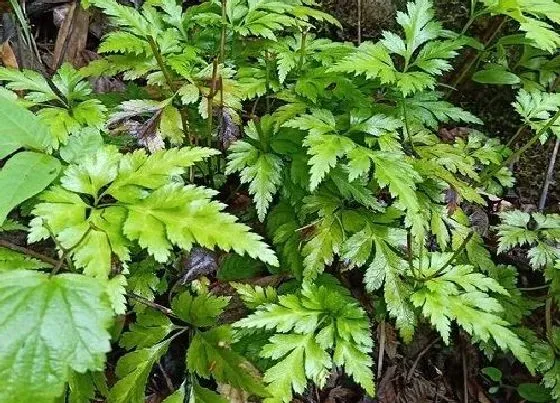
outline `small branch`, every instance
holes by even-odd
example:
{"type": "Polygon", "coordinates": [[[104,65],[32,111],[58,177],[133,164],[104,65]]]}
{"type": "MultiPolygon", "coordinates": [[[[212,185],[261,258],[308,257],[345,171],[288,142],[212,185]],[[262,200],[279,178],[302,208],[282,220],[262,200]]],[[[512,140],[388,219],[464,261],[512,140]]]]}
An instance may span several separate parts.
{"type": "Polygon", "coordinates": [[[549,283],[544,285],[532,287],[519,287],[517,288],[521,291],[536,291],[546,289],[549,287],[549,283]]]}
{"type": "Polygon", "coordinates": [[[57,260],[44,255],[22,246],[17,245],[5,240],[0,239],[0,247],[8,248],[9,249],[23,253],[31,257],[41,260],[46,263],[50,264],[54,268],[62,264],[63,260],[57,260]]]}
{"type": "Polygon", "coordinates": [[[526,127],[526,125],[521,125],[518,129],[516,133],[510,139],[506,144],[506,147],[511,148],[511,147],[517,139],[523,132],[526,127]]]}
{"type": "Polygon", "coordinates": [[[504,162],[503,166],[507,166],[511,163],[515,162],[518,158],[536,143],[541,136],[560,118],[560,108],[552,118],[548,121],[546,125],[541,128],[526,144],[515,152],[516,153],[511,154],[509,158],[504,162]]]}
{"type": "Polygon", "coordinates": [[[306,43],[307,41],[307,30],[303,28],[302,29],[301,43],[300,54],[301,52],[300,57],[298,69],[301,73],[303,66],[305,62],[306,43]]]}
{"type": "Polygon", "coordinates": [[[174,390],[174,386],[172,381],[161,363],[161,361],[158,361],[158,367],[163,376],[167,387],[170,392],[172,393],[176,390],[174,390]]]}
{"type": "Polygon", "coordinates": [[[223,63],[224,59],[225,51],[226,33],[227,27],[227,13],[226,15],[227,0],[222,0],[221,4],[222,12],[222,16],[221,14],[222,20],[221,22],[222,24],[220,41],[219,58],[219,63],[223,63]]]}
{"type": "Polygon", "coordinates": [[[554,169],[556,162],[560,145],[560,137],[557,137],[555,143],[554,147],[549,163],[541,196],[539,202],[538,208],[539,212],[544,211],[548,195],[549,187],[553,181],[554,175],[554,169]]]}
{"type": "Polygon", "coordinates": [[[545,307],[545,317],[546,335],[549,341],[553,340],[552,339],[552,297],[548,297],[546,300],[545,307]]]}
{"type": "Polygon", "coordinates": [[[384,320],[379,323],[379,347],[377,365],[377,380],[380,381],[382,373],[383,359],[385,350],[386,338],[386,324],[384,320]]]}
{"type": "Polygon", "coordinates": [[[455,250],[453,254],[439,270],[433,275],[428,278],[433,278],[440,274],[441,273],[454,262],[457,258],[463,251],[466,247],[467,244],[470,240],[474,234],[473,230],[468,235],[463,241],[459,248],[455,250]]]}
{"type": "Polygon", "coordinates": [[[417,356],[411,368],[408,373],[406,378],[406,382],[408,382],[412,377],[414,373],[419,362],[424,355],[440,340],[441,336],[438,336],[438,337],[428,344],[417,356]]]}
{"type": "Polygon", "coordinates": [[[357,22],[358,38],[357,36],[358,45],[360,45],[362,41],[362,0],[357,0],[357,22]]]}
{"type": "Polygon", "coordinates": [[[467,360],[464,348],[462,348],[462,352],[461,353],[462,357],[462,361],[463,383],[463,390],[464,396],[463,403],[468,403],[469,401],[468,380],[468,375],[467,360]]]}
{"type": "Polygon", "coordinates": [[[178,89],[165,65],[162,55],[159,49],[157,44],[152,36],[148,36],[147,39],[150,46],[153,54],[159,67],[163,74],[167,84],[172,91],[176,92],[178,89]]]}
{"type": "Polygon", "coordinates": [[[178,317],[173,313],[172,309],[168,308],[164,306],[153,302],[139,295],[132,293],[127,293],[128,297],[133,299],[142,304],[150,307],[159,311],[168,316],[175,318],[178,317]]]}

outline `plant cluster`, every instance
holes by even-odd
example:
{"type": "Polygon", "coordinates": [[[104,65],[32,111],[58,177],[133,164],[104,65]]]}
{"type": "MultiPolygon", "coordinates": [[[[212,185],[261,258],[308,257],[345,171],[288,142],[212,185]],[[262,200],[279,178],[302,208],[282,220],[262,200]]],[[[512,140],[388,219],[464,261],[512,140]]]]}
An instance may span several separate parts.
{"type": "Polygon", "coordinates": [[[84,5],[102,10],[115,28],[104,37],[98,49],[103,56],[79,71],[65,63],[51,79],[33,72],[0,68],[0,189],[0,235],[26,230],[27,247],[0,239],[0,402],[87,402],[99,397],[114,403],[143,403],[148,379],[174,342],[186,345],[184,382],[165,402],[227,402],[235,394],[270,402],[288,402],[310,388],[322,388],[333,371],[339,369],[369,396],[375,396],[373,322],[391,321],[404,342],[412,341],[419,325],[430,324],[446,344],[454,343],[458,328],[489,357],[507,353],[538,375],[554,399],[560,399],[560,331],[550,318],[560,293],[560,215],[506,210],[495,229],[499,248],[488,247],[488,234],[469,219],[469,208],[486,205],[516,182],[509,167],[530,145],[560,136],[560,96],[557,92],[560,6],[552,0],[472,1],[471,19],[461,34],[448,31],[436,20],[430,0],[415,0],[397,15],[398,31],[356,46],[318,37],[317,27],[339,23],[310,0],[210,0],[186,8],[171,0],[148,0],[138,9],[110,0],[88,0],[84,5]],[[487,61],[472,78],[480,82],[518,85],[513,106],[532,138],[517,151],[486,134],[481,119],[450,102],[438,81],[452,69],[452,61],[466,46],[480,52],[476,62],[487,61]],[[518,289],[518,267],[501,265],[497,256],[514,249],[523,251],[531,268],[542,273],[548,289],[546,301],[547,326],[543,333],[525,326],[524,318],[538,306],[518,289]],[[520,33],[500,37],[495,44],[481,44],[464,34],[479,15],[498,15],[517,21],[520,33]],[[137,86],[116,100],[93,92],[88,78],[117,76],[137,86]],[[252,205],[240,215],[227,203],[241,190],[250,194],[252,205]],[[246,279],[266,272],[282,280],[282,286],[252,285],[246,279]],[[469,125],[467,135],[443,137],[438,128],[454,124],[469,125]],[[114,379],[106,380],[107,353],[119,353],[114,379]],[[351,292],[346,275],[351,272],[363,277],[363,292],[351,292]],[[236,291],[225,293],[207,279],[218,269],[218,276],[236,291]],[[507,47],[524,47],[516,67],[509,66],[507,47]],[[231,319],[232,294],[245,305],[243,313],[231,319]]]}

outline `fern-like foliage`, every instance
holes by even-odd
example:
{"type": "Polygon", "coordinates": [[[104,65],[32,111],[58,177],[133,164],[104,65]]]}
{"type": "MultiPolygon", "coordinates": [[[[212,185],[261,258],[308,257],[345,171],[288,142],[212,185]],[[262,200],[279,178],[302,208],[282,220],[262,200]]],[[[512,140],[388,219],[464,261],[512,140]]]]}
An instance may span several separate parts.
{"type": "Polygon", "coordinates": [[[545,143],[551,133],[556,136],[560,136],[560,122],[554,122],[546,128],[550,120],[557,111],[560,110],[560,94],[537,91],[528,91],[521,89],[518,94],[515,102],[512,104],[524,121],[533,131],[537,132],[546,129],[541,135],[540,139],[541,143],[545,143]]]}
{"type": "Polygon", "coordinates": [[[394,84],[405,97],[416,92],[434,88],[436,82],[434,78],[451,69],[450,61],[465,44],[463,40],[457,38],[453,39],[435,40],[446,35],[440,23],[434,21],[432,6],[430,0],[420,0],[407,4],[407,12],[398,12],[397,21],[404,31],[404,39],[391,32],[384,32],[384,39],[378,43],[364,42],[357,50],[330,70],[334,72],[347,72],[357,74],[365,74],[368,79],[377,79],[384,84],[394,84]],[[399,56],[405,65],[402,69],[397,68],[390,55],[399,56]]]}
{"type": "Polygon", "coordinates": [[[268,389],[272,396],[264,401],[277,402],[290,402],[294,393],[303,393],[306,388],[308,378],[320,386],[324,385],[329,374],[335,366],[339,366],[370,394],[374,394],[373,374],[370,368],[372,361],[369,355],[372,349],[372,344],[367,317],[363,310],[343,287],[331,278],[326,277],[318,285],[304,284],[300,295],[291,294],[279,296],[277,303],[266,303],[257,307],[256,312],[237,322],[234,327],[249,329],[275,330],[275,334],[269,338],[269,343],[262,348],[260,355],[277,362],[265,371],[264,380],[269,384],[268,389]]]}
{"type": "Polygon", "coordinates": [[[281,173],[284,164],[281,158],[276,154],[270,151],[270,138],[274,133],[274,120],[269,116],[265,116],[258,122],[252,121],[246,126],[245,133],[247,140],[235,142],[230,148],[229,161],[227,168],[226,173],[230,173],[239,172],[242,183],[249,183],[249,193],[254,195],[257,209],[258,217],[260,221],[264,221],[268,207],[281,182],[281,173]]]}
{"type": "Polygon", "coordinates": [[[110,273],[112,253],[125,263],[129,258],[131,242],[136,242],[158,261],[163,262],[167,260],[174,245],[189,250],[195,243],[211,248],[217,246],[225,250],[234,250],[239,253],[246,253],[274,265],[278,262],[271,250],[264,244],[259,236],[250,232],[248,227],[238,222],[235,217],[222,211],[225,206],[210,199],[216,193],[206,188],[174,183],[172,178],[196,162],[215,154],[214,150],[202,148],[183,148],[157,152],[149,156],[141,150],[125,155],[119,154],[114,148],[106,147],[78,164],[69,166],[61,179],[61,186],[55,186],[39,196],[41,203],[35,205],[29,240],[33,242],[53,236],[65,250],[70,250],[75,265],[91,276],[106,277],[110,273]],[[103,198],[107,194],[119,202],[103,204],[103,198]],[[88,204],[79,195],[90,197],[88,204]]]}
{"type": "Polygon", "coordinates": [[[85,127],[99,129],[103,128],[105,121],[106,107],[102,105],[100,101],[91,97],[92,88],[81,73],[75,69],[68,63],[64,63],[50,81],[37,72],[26,70],[22,71],[0,67],[0,81],[5,82],[6,88],[17,91],[21,91],[28,107],[36,106],[40,107],[38,115],[49,127],[51,131],[53,148],[57,148],[61,144],[66,144],[70,135],[78,133],[85,127]]]}
{"type": "Polygon", "coordinates": [[[560,216],[556,214],[528,213],[515,210],[506,212],[500,213],[500,223],[498,227],[499,245],[498,252],[502,253],[521,246],[529,248],[527,253],[530,263],[533,268],[548,268],[553,267],[556,260],[560,259],[560,250],[557,245],[560,240],[560,233],[559,229],[560,221],[560,216]]]}
{"type": "Polygon", "coordinates": [[[422,309],[422,314],[428,318],[442,336],[445,342],[448,342],[451,328],[451,321],[455,321],[476,340],[486,342],[491,338],[503,350],[510,351],[521,361],[525,363],[530,367],[532,362],[529,351],[525,345],[512,330],[508,328],[508,323],[502,319],[499,315],[503,308],[494,297],[489,296],[490,292],[507,295],[507,290],[500,285],[496,280],[474,271],[472,266],[464,265],[456,266],[448,262],[453,258],[453,254],[443,254],[433,253],[424,260],[426,267],[415,267],[426,279],[422,287],[415,291],[411,298],[411,302],[417,307],[422,309]]]}
{"type": "Polygon", "coordinates": [[[516,20],[520,25],[520,30],[526,32],[526,36],[536,47],[552,53],[560,46],[560,36],[552,24],[544,20],[548,20],[556,24],[560,23],[560,5],[552,0],[517,0],[505,2],[497,0],[481,0],[485,8],[485,12],[506,15],[516,20]]]}

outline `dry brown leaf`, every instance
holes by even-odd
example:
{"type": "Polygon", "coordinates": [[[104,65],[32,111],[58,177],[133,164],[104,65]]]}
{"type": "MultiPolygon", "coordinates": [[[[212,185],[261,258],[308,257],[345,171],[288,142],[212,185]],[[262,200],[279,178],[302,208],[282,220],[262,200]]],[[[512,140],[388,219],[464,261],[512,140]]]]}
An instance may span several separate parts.
{"type": "Polygon", "coordinates": [[[2,44],[1,53],[1,57],[2,63],[5,67],[17,69],[19,67],[18,64],[16,57],[12,48],[7,41],[2,44]]]}
{"type": "Polygon", "coordinates": [[[218,387],[217,389],[221,396],[231,403],[248,403],[250,394],[244,390],[233,388],[231,385],[227,384],[218,383],[218,387]]]}

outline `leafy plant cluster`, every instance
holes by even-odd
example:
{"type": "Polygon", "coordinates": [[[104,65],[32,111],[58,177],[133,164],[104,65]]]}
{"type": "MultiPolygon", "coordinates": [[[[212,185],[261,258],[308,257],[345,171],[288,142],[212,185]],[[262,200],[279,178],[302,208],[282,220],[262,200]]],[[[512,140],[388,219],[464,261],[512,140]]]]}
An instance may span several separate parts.
{"type": "Polygon", "coordinates": [[[90,0],[83,4],[106,13],[115,29],[105,35],[98,51],[105,56],[78,71],[66,63],[49,79],[36,72],[0,68],[0,150],[0,227],[3,235],[26,230],[28,248],[3,240],[0,244],[0,396],[1,402],[89,401],[97,397],[120,403],[144,402],[148,380],[174,342],[186,345],[184,381],[165,401],[226,402],[233,392],[271,402],[287,402],[312,387],[321,389],[336,368],[372,397],[376,393],[373,363],[375,321],[393,321],[404,343],[412,341],[419,324],[430,324],[446,344],[453,343],[459,328],[490,357],[510,353],[532,373],[539,373],[553,398],[560,398],[560,332],[549,319],[544,332],[526,329],[524,319],[537,306],[517,288],[518,268],[498,264],[497,255],[520,248],[532,269],[542,271],[548,287],[546,313],[556,305],[560,286],[560,216],[509,210],[500,214],[497,251],[487,246],[487,234],[470,221],[467,210],[484,205],[516,182],[508,166],[535,142],[560,136],[560,96],[556,93],[559,7],[553,0],[485,1],[472,3],[471,19],[462,34],[450,32],[435,20],[431,1],[415,0],[397,15],[398,32],[384,32],[381,40],[356,46],[317,37],[317,26],[339,23],[310,0],[210,0],[186,9],[172,0],[150,0],[137,9],[109,0],[90,0]],[[516,151],[484,133],[481,119],[448,101],[439,81],[452,70],[453,59],[467,46],[481,51],[481,59],[499,57],[472,76],[476,81],[517,84],[514,108],[532,138],[516,151]],[[521,33],[500,38],[496,45],[480,44],[464,34],[478,16],[498,14],[517,21],[521,33]],[[137,86],[117,100],[93,93],[88,78],[117,76],[137,86]],[[251,285],[246,274],[272,273],[288,281],[278,287],[251,285]],[[228,204],[241,188],[251,196],[252,207],[237,216],[228,204]],[[223,276],[228,265],[235,298],[211,284],[206,276],[223,276]],[[437,129],[452,124],[469,125],[468,135],[444,138],[437,129]],[[504,47],[523,45],[524,53],[515,69],[510,69],[504,47]],[[347,271],[361,275],[364,292],[359,299],[348,287],[347,271]],[[120,354],[113,379],[106,381],[108,352],[120,354]],[[231,319],[230,308],[238,296],[245,305],[244,313],[231,319]],[[212,250],[220,255],[221,267],[212,262],[212,250]],[[191,262],[198,252],[203,262],[191,262]]]}

